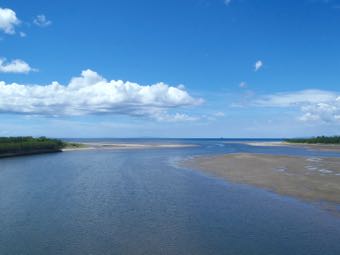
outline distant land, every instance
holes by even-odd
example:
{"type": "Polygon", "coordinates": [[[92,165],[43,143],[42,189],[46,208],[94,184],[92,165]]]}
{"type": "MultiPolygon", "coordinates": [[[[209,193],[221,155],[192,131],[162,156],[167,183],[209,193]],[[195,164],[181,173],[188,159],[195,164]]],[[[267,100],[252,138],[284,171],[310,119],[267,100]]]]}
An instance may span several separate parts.
{"type": "Polygon", "coordinates": [[[340,144],[340,136],[316,136],[318,137],[306,138],[300,138],[286,139],[285,142],[292,143],[297,143],[316,144],[340,144]]]}
{"type": "MultiPolygon", "coordinates": [[[[41,137],[36,138],[29,136],[21,136],[17,137],[0,137],[0,158],[36,154],[56,152],[84,149],[100,149],[98,148],[115,149],[158,148],[181,147],[190,147],[194,145],[176,144],[148,144],[112,143],[106,144],[108,143],[82,142],[78,142],[64,141],[60,139],[56,139],[41,137]]],[[[316,136],[318,137],[304,138],[299,138],[283,139],[284,143],[288,144],[305,144],[318,145],[316,144],[325,145],[340,145],[340,136],[316,136]]],[[[263,145],[270,145],[270,143],[263,143],[263,145]]]]}

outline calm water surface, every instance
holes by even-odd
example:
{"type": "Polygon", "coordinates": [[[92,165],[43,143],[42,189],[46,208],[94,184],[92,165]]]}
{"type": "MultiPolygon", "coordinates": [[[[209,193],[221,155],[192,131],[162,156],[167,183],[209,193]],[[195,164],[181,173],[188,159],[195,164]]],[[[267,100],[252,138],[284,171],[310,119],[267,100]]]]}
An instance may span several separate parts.
{"type": "MultiPolygon", "coordinates": [[[[337,153],[318,152],[295,148],[273,147],[256,147],[235,143],[224,144],[222,140],[127,140],[131,142],[192,143],[201,145],[199,147],[174,149],[79,151],[4,159],[0,160],[0,255],[33,254],[93,254],[97,255],[116,254],[248,254],[302,254],[340,255],[340,218],[316,205],[303,202],[297,199],[277,195],[270,192],[245,185],[229,183],[200,172],[178,167],[176,162],[186,157],[204,154],[217,154],[237,152],[252,152],[309,156],[307,155],[340,157],[337,153]]],[[[114,140],[120,142],[127,142],[126,140],[114,140]]]]}

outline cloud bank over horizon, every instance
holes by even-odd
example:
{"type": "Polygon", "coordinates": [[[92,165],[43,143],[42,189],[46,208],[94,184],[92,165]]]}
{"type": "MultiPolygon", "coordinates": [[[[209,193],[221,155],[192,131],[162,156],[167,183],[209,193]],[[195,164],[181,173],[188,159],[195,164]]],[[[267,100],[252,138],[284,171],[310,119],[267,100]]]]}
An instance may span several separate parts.
{"type": "Polygon", "coordinates": [[[269,95],[265,95],[258,99],[254,102],[256,106],[265,107],[293,108],[297,108],[300,112],[300,116],[297,118],[301,121],[308,122],[316,122],[335,123],[340,122],[340,92],[312,89],[299,91],[286,93],[280,93],[269,95]]]}
{"type": "Polygon", "coordinates": [[[196,118],[182,113],[178,113],[170,114],[169,110],[183,107],[200,105],[204,100],[199,98],[194,98],[185,90],[183,86],[174,87],[161,82],[151,85],[141,85],[132,82],[119,80],[113,80],[109,81],[90,69],[82,71],[80,77],[73,77],[67,85],[62,85],[55,81],[48,85],[35,85],[19,84],[15,83],[7,84],[3,81],[0,81],[0,112],[5,113],[13,113],[29,115],[60,116],[72,116],[94,114],[117,114],[144,117],[155,119],[161,121],[191,121],[196,118]]]}

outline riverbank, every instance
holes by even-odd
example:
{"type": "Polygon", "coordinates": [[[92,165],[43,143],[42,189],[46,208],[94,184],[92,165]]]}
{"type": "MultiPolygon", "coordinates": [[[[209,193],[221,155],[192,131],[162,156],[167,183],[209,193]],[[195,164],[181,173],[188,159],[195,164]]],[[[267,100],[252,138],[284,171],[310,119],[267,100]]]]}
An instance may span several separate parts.
{"type": "Polygon", "coordinates": [[[183,163],[185,167],[201,170],[237,183],[244,183],[271,190],[279,194],[291,196],[311,201],[326,201],[340,204],[340,158],[299,157],[269,155],[240,153],[241,154],[230,154],[222,156],[200,157],[188,160],[183,163]]]}
{"type": "Polygon", "coordinates": [[[62,152],[62,150],[58,149],[54,150],[40,150],[30,151],[20,152],[10,153],[0,154],[0,158],[4,158],[15,157],[24,156],[35,155],[42,154],[53,153],[62,152]]]}

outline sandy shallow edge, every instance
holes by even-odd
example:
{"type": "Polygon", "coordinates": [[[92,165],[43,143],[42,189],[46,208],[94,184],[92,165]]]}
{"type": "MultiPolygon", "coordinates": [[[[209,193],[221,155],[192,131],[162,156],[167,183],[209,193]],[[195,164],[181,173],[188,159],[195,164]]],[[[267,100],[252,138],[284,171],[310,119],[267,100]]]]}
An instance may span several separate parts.
{"type": "Polygon", "coordinates": [[[282,141],[277,141],[279,142],[242,142],[245,144],[253,146],[270,146],[268,147],[277,146],[296,147],[297,147],[314,150],[329,151],[333,151],[340,152],[340,145],[336,144],[317,144],[297,143],[290,143],[282,141]]]}
{"type": "Polygon", "coordinates": [[[282,195],[286,195],[309,201],[318,202],[324,201],[340,205],[340,158],[299,157],[258,154],[240,153],[218,156],[202,156],[187,160],[181,163],[185,167],[205,171],[218,177],[222,177],[229,181],[247,184],[267,189],[282,195]]]}

